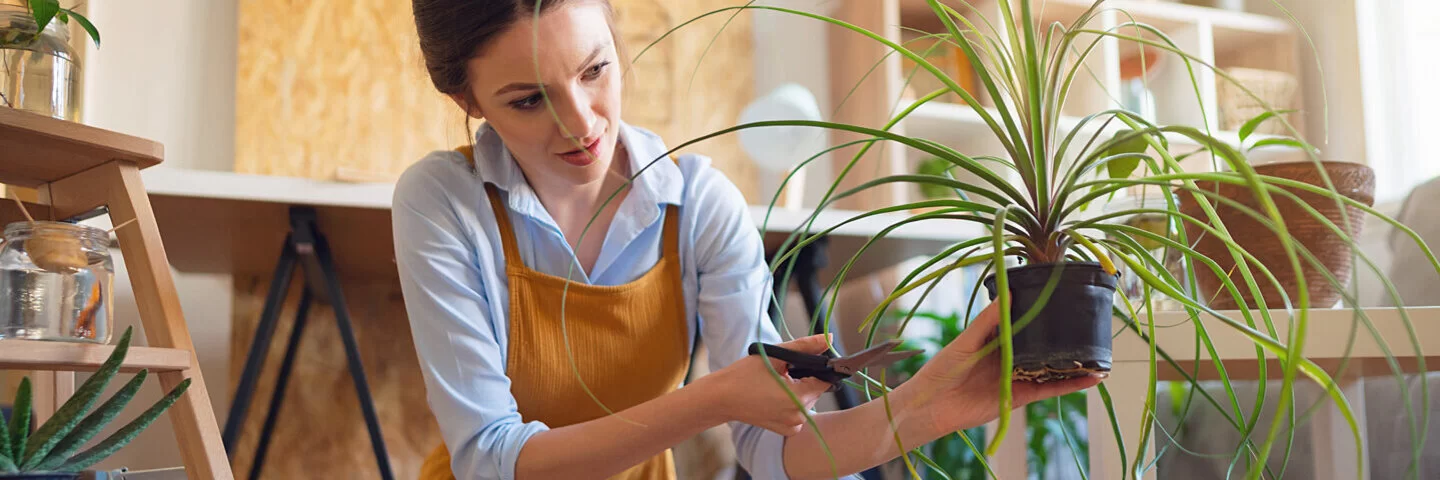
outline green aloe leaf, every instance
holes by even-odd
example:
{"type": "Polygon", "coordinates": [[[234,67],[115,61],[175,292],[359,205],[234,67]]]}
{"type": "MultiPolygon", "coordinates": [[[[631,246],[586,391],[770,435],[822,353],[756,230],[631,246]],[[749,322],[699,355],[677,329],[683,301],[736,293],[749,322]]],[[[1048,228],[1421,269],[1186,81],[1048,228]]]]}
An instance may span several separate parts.
{"type": "Polygon", "coordinates": [[[32,470],[43,471],[51,471],[59,467],[85,444],[113,420],[126,406],[143,385],[148,372],[142,369],[113,396],[89,415],[71,432],[60,441],[45,459],[34,466],[32,470]]]}
{"type": "Polygon", "coordinates": [[[0,413],[0,473],[14,470],[13,462],[10,458],[12,454],[12,449],[10,445],[10,437],[8,429],[8,421],[2,413],[0,413]],[[10,465],[7,471],[7,465],[10,465]]]}
{"type": "Polygon", "coordinates": [[[113,352],[95,373],[82,384],[71,397],[25,444],[25,459],[21,468],[33,466],[44,460],[56,444],[74,428],[81,420],[81,415],[90,409],[119,369],[127,353],[133,330],[132,326],[125,331],[113,352]]]}
{"type": "Polygon", "coordinates": [[[22,379],[17,391],[17,395],[9,425],[10,449],[9,458],[16,463],[23,462],[23,450],[29,431],[32,413],[32,388],[28,377],[22,379]]]}
{"type": "Polygon", "coordinates": [[[95,446],[75,456],[60,467],[57,471],[77,472],[85,469],[106,458],[126,445],[160,416],[187,390],[191,383],[191,379],[186,378],[162,399],[131,422],[118,430],[95,446]]]}

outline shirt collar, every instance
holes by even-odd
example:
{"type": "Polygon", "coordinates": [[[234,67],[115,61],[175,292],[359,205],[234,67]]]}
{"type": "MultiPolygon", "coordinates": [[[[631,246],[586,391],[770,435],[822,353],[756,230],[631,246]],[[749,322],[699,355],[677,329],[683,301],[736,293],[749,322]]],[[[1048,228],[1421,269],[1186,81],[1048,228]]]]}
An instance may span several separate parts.
{"type": "MultiPolygon", "coordinates": [[[[625,202],[639,201],[641,205],[658,207],[669,204],[680,206],[683,202],[683,176],[676,162],[664,156],[668,149],[659,136],[645,129],[621,122],[618,141],[625,145],[631,174],[634,178],[632,189],[625,202]]],[[[508,207],[514,211],[531,214],[544,211],[536,195],[527,182],[522,171],[496,131],[485,122],[476,133],[475,158],[476,171],[480,177],[506,193],[508,207]]]]}

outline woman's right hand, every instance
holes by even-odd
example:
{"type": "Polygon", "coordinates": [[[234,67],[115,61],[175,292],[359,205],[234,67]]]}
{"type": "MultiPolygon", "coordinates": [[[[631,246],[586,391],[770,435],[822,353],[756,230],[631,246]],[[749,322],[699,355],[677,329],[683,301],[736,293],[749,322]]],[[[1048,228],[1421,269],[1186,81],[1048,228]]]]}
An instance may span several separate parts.
{"type": "MultiPolygon", "coordinates": [[[[767,429],[785,436],[790,436],[800,432],[806,423],[805,415],[784,389],[789,388],[808,411],[830,387],[829,383],[813,378],[794,379],[788,376],[788,364],[772,357],[768,360],[785,384],[783,389],[764,362],[768,361],[758,355],[751,355],[700,379],[710,391],[707,395],[712,401],[710,406],[723,417],[724,422],[737,421],[767,429]]],[[[779,346],[803,353],[820,354],[828,349],[827,335],[814,335],[779,344],[779,346]]]]}

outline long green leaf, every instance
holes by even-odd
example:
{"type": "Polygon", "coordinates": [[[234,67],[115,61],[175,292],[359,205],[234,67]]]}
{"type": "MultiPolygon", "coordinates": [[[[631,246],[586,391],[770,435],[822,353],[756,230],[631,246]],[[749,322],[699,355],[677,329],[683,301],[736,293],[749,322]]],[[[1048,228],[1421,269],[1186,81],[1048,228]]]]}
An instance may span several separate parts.
{"type": "Polygon", "coordinates": [[[119,369],[127,353],[134,327],[128,327],[109,357],[91,377],[87,379],[65,403],[36,432],[25,444],[25,460],[22,464],[22,468],[29,468],[44,460],[54,446],[80,422],[84,413],[89,411],[119,369]]]}
{"type": "MultiPolygon", "coordinates": [[[[999,416],[993,442],[986,447],[986,456],[994,457],[1010,425],[1012,406],[1012,384],[1014,361],[1009,283],[1004,261],[1004,240],[1003,231],[1004,221],[1007,216],[1008,207],[1002,207],[996,218],[992,234],[994,254],[994,264],[998,266],[995,273],[996,285],[996,300],[999,304],[999,336],[997,340],[1000,347],[1000,355],[999,416]]],[[[1031,308],[1037,314],[1040,308],[1031,308]]]]}
{"type": "Polygon", "coordinates": [[[187,378],[180,383],[158,402],[144,412],[139,416],[93,447],[79,454],[65,462],[58,470],[63,471],[81,471],[108,457],[129,443],[162,414],[187,390],[191,383],[191,379],[187,378]]]}
{"type": "Polygon", "coordinates": [[[40,471],[54,470],[63,464],[88,441],[96,435],[116,417],[126,406],[143,385],[148,373],[146,370],[141,370],[113,396],[89,415],[72,431],[61,440],[44,460],[28,469],[40,471]]]}
{"type": "Polygon", "coordinates": [[[9,426],[10,446],[11,450],[10,459],[17,464],[24,461],[24,448],[29,434],[32,414],[32,388],[28,377],[24,377],[17,388],[16,400],[14,404],[9,426]]]}
{"type": "Polygon", "coordinates": [[[64,12],[68,13],[69,17],[74,18],[89,35],[97,48],[100,46],[100,35],[97,28],[95,26],[88,18],[72,10],[65,9],[64,12]]]}

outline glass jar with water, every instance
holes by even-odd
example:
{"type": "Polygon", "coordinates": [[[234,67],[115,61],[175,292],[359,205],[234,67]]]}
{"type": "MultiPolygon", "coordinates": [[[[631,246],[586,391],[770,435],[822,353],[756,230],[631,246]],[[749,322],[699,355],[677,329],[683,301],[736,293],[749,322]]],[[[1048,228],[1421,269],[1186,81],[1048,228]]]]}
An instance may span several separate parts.
{"type": "Polygon", "coordinates": [[[69,121],[80,121],[79,83],[80,71],[79,60],[71,46],[69,30],[66,24],[57,19],[50,22],[43,31],[39,31],[35,20],[23,5],[15,5],[12,0],[0,0],[0,107],[14,108],[69,121]]]}
{"type": "Polygon", "coordinates": [[[21,339],[108,343],[112,334],[112,316],[113,262],[109,252],[109,232],[85,225],[43,221],[20,221],[6,226],[0,252],[0,339],[21,339]]]}

